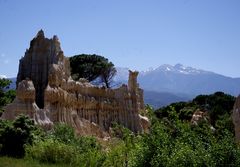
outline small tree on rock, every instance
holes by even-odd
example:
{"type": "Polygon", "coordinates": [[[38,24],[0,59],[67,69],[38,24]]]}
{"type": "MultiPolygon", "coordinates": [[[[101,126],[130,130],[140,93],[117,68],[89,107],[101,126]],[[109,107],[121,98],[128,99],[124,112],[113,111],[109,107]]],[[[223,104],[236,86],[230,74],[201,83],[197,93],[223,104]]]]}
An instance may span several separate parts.
{"type": "Polygon", "coordinates": [[[116,70],[113,63],[108,61],[108,59],[104,57],[98,55],[92,54],[94,55],[82,54],[80,55],[76,55],[70,58],[71,74],[73,79],[75,80],[79,80],[79,78],[84,78],[91,82],[97,79],[99,79],[99,84],[103,84],[108,88],[109,88],[111,84],[116,73],[116,70]]]}

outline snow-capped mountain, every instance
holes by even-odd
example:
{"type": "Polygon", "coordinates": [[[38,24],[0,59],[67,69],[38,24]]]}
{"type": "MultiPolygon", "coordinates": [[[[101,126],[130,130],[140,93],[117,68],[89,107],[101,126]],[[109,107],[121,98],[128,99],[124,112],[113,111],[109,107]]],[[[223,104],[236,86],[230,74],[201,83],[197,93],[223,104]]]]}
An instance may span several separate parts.
{"type": "Polygon", "coordinates": [[[203,74],[209,74],[214,72],[205,71],[200,69],[198,69],[194,68],[185,66],[181,64],[177,64],[173,66],[171,65],[165,64],[163,65],[162,65],[155,69],[149,70],[141,72],[141,75],[145,75],[150,73],[154,71],[158,71],[159,73],[159,71],[169,73],[167,72],[172,73],[177,73],[189,75],[188,74],[194,75],[203,74]]]}
{"type": "MultiPolygon", "coordinates": [[[[145,99],[152,99],[152,97],[149,97],[153,94],[150,92],[155,92],[155,97],[157,97],[156,92],[160,93],[166,92],[179,98],[173,98],[180,100],[180,99],[184,100],[192,98],[200,94],[208,94],[213,93],[217,91],[222,91],[229,94],[236,96],[240,93],[240,78],[233,78],[214,73],[214,72],[207,71],[190,67],[186,67],[180,64],[173,65],[175,66],[164,64],[155,69],[145,71],[139,73],[138,81],[141,87],[145,92],[147,91],[145,99]]],[[[119,73],[128,75],[128,68],[122,68],[116,70],[121,72],[119,73]],[[125,70],[125,72],[122,71],[125,70]]],[[[118,75],[118,81],[126,82],[127,78],[126,76],[122,79],[118,75]]],[[[159,98],[165,97],[161,94],[159,98]]],[[[168,102],[175,102],[174,100],[170,101],[168,102]]]]}
{"type": "Polygon", "coordinates": [[[197,69],[190,67],[186,67],[180,64],[174,66],[168,65],[163,65],[152,71],[148,71],[147,73],[140,74],[138,79],[140,84],[144,89],[154,91],[162,92],[181,93],[188,94],[194,96],[200,94],[206,94],[213,93],[217,91],[222,91],[234,95],[238,95],[240,92],[240,78],[235,78],[227,77],[222,75],[207,71],[197,69]]]}

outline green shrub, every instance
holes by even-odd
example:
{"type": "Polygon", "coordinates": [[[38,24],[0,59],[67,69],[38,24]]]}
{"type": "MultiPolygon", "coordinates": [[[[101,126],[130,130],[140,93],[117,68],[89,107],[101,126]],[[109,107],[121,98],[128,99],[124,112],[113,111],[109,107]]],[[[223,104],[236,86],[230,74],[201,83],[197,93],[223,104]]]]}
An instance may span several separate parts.
{"type": "Polygon", "coordinates": [[[74,130],[73,128],[66,124],[60,123],[56,124],[55,124],[52,131],[50,133],[50,137],[66,144],[74,143],[76,139],[75,135],[74,130]]]}
{"type": "Polygon", "coordinates": [[[0,118],[1,116],[4,111],[2,107],[13,101],[16,95],[16,91],[14,90],[8,90],[9,88],[9,86],[12,81],[8,80],[9,79],[0,78],[0,118]]]}
{"type": "Polygon", "coordinates": [[[132,166],[202,166],[239,166],[240,158],[240,150],[238,145],[234,141],[234,135],[231,129],[231,125],[229,122],[229,115],[225,114],[221,119],[216,122],[217,130],[212,130],[210,124],[206,122],[199,123],[197,126],[191,126],[189,122],[183,121],[176,117],[173,117],[174,113],[170,106],[169,117],[161,119],[150,118],[152,120],[149,134],[144,134],[139,137],[138,136],[139,140],[135,140],[134,155],[132,166]]]}
{"type": "Polygon", "coordinates": [[[115,146],[111,147],[107,153],[106,158],[106,159],[103,164],[103,166],[110,167],[115,166],[113,167],[117,167],[124,166],[126,158],[126,147],[124,143],[125,142],[118,142],[115,146]]]}
{"type": "Polygon", "coordinates": [[[93,149],[100,150],[100,145],[97,143],[96,138],[89,136],[76,136],[73,128],[70,126],[66,124],[61,123],[54,125],[53,129],[49,134],[47,137],[58,141],[66,144],[74,146],[79,152],[84,153],[82,152],[92,151],[93,149]]]}
{"type": "Polygon", "coordinates": [[[45,139],[45,140],[35,143],[33,146],[29,145],[26,148],[26,158],[36,160],[42,163],[61,164],[67,164],[71,166],[87,166],[85,167],[91,166],[95,167],[96,166],[102,166],[102,164],[105,158],[101,151],[99,150],[89,149],[85,152],[80,152],[78,148],[78,147],[75,146],[70,144],[66,144],[57,140],[51,139],[45,139]]]}
{"type": "Polygon", "coordinates": [[[101,167],[103,166],[103,162],[105,161],[106,156],[104,152],[97,150],[91,150],[93,151],[84,152],[86,153],[81,153],[78,157],[76,164],[79,166],[84,167],[101,167]]]}
{"type": "Polygon", "coordinates": [[[76,140],[75,145],[79,152],[82,153],[86,152],[90,152],[94,150],[98,150],[99,151],[101,150],[101,146],[100,145],[97,141],[96,138],[89,136],[83,136],[76,138],[76,140]]]}
{"type": "Polygon", "coordinates": [[[94,137],[79,137],[75,136],[74,129],[66,124],[56,124],[53,129],[53,130],[48,133],[42,140],[36,140],[33,145],[28,145],[26,148],[27,155],[25,156],[29,159],[36,160],[43,163],[60,164],[66,164],[76,166],[76,165],[81,166],[101,166],[105,158],[103,153],[101,152],[101,148],[100,146],[94,137]]]}
{"type": "Polygon", "coordinates": [[[71,164],[75,162],[76,160],[77,155],[77,151],[73,146],[62,143],[56,140],[50,139],[46,139],[46,140],[35,143],[33,146],[29,145],[26,148],[26,157],[29,158],[36,160],[40,161],[38,162],[53,163],[62,163],[71,164]]]}
{"type": "Polygon", "coordinates": [[[26,144],[30,144],[33,142],[34,136],[34,132],[37,128],[34,124],[33,120],[30,120],[27,116],[21,115],[17,117],[15,121],[11,122],[3,120],[0,120],[0,146],[1,144],[0,153],[1,155],[5,155],[13,157],[23,157],[25,153],[24,146],[26,144]]]}

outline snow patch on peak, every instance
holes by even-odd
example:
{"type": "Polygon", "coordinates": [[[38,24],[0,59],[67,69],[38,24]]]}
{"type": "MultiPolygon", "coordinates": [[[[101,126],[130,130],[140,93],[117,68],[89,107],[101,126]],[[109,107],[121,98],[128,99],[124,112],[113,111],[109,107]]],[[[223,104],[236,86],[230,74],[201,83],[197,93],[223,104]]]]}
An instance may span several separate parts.
{"type": "Polygon", "coordinates": [[[168,66],[166,69],[167,71],[171,71],[171,70],[168,66]]]}
{"type": "Polygon", "coordinates": [[[171,72],[184,74],[188,75],[187,74],[197,75],[195,74],[212,73],[207,71],[206,71],[190,67],[186,66],[183,65],[178,63],[179,64],[174,65],[174,66],[166,64],[164,64],[160,66],[156,69],[156,71],[171,72]]]}
{"type": "Polygon", "coordinates": [[[174,67],[172,65],[164,64],[160,66],[155,70],[160,71],[173,71],[174,67]]]}

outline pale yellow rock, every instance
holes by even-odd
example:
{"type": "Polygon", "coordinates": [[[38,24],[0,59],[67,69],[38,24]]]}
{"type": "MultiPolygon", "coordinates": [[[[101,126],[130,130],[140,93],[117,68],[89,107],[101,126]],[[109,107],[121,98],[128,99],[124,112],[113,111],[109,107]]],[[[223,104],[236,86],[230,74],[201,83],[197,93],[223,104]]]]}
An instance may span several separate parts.
{"type": "Polygon", "coordinates": [[[57,37],[55,36],[51,39],[44,38],[44,31],[39,31],[36,37],[31,41],[30,48],[26,51],[25,55],[20,61],[17,82],[17,96],[13,103],[5,107],[5,111],[2,117],[4,119],[13,119],[21,113],[29,115],[36,123],[46,128],[51,128],[53,124],[58,122],[65,123],[75,128],[76,132],[81,135],[92,135],[100,137],[108,137],[108,131],[113,123],[118,123],[128,128],[134,132],[141,132],[146,131],[149,127],[149,122],[147,118],[140,115],[140,111],[144,111],[143,90],[139,88],[137,81],[138,72],[129,71],[129,78],[128,85],[123,85],[116,89],[109,89],[102,87],[98,87],[93,85],[83,78],[78,81],[73,81],[70,75],[70,64],[68,59],[64,57],[63,51],[61,50],[60,43],[57,37]]]}

